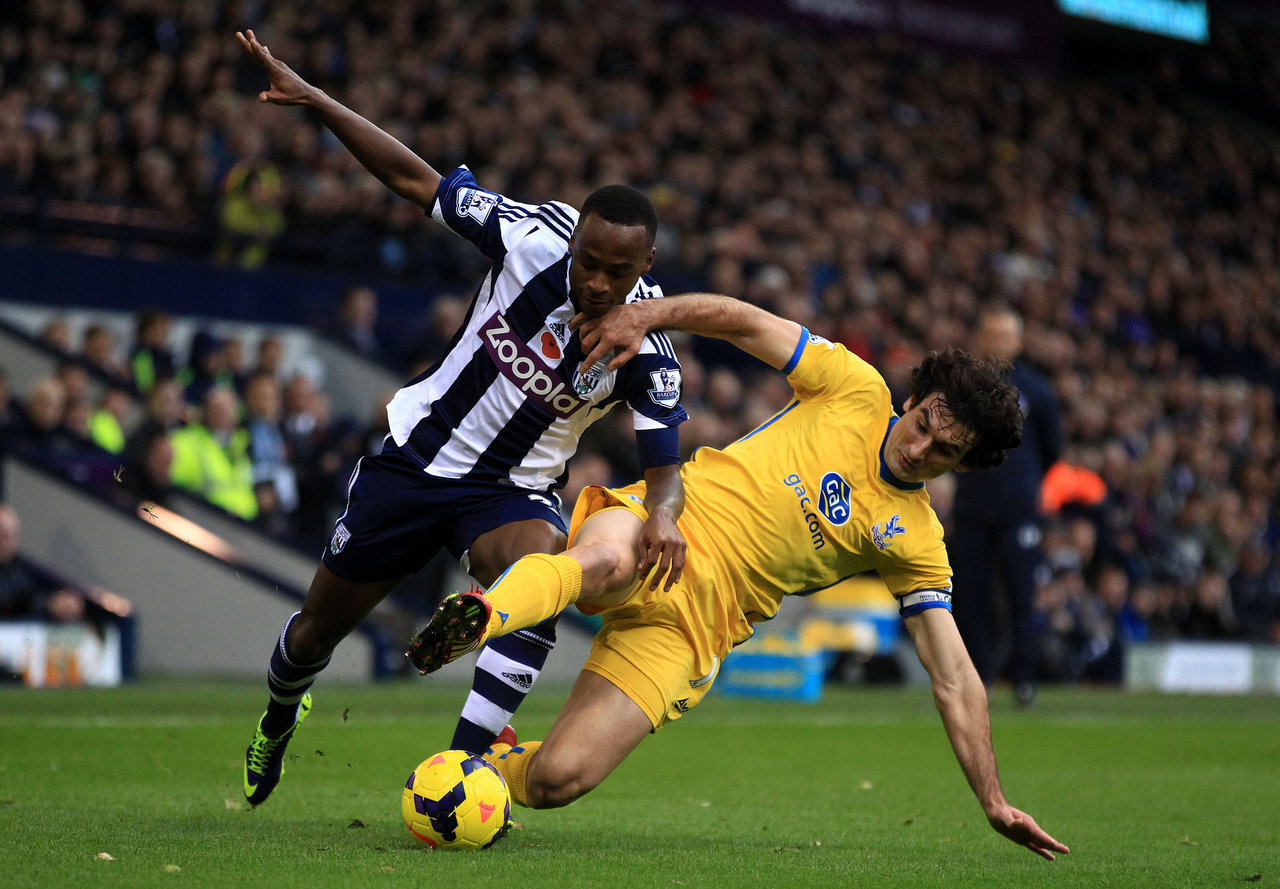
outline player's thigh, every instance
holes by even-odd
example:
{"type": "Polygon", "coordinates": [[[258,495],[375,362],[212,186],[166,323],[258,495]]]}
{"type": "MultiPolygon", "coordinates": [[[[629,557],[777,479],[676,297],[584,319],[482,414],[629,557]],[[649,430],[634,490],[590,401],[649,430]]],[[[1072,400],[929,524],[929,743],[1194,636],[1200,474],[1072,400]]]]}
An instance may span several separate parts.
{"type": "Polygon", "coordinates": [[[531,767],[530,779],[545,792],[560,789],[579,796],[598,785],[626,758],[653,728],[648,716],[629,696],[603,676],[584,670],[579,676],[563,709],[548,733],[531,767]]]}
{"type": "Polygon", "coordinates": [[[611,506],[592,514],[576,529],[569,554],[579,562],[583,570],[581,602],[601,608],[620,603],[634,588],[639,578],[637,566],[640,556],[638,541],[643,524],[642,518],[623,506],[611,506]]]}
{"type": "Polygon", "coordinates": [[[485,586],[491,585],[503,571],[520,558],[531,553],[560,553],[564,548],[568,529],[559,510],[558,500],[553,496],[491,481],[471,481],[455,484],[453,498],[450,504],[451,526],[447,534],[446,546],[468,572],[485,586]]]}
{"type": "Polygon", "coordinates": [[[470,574],[485,587],[490,586],[508,567],[521,558],[532,553],[555,554],[564,551],[566,536],[561,529],[542,519],[535,518],[511,522],[484,532],[474,540],[468,551],[470,574]]]}

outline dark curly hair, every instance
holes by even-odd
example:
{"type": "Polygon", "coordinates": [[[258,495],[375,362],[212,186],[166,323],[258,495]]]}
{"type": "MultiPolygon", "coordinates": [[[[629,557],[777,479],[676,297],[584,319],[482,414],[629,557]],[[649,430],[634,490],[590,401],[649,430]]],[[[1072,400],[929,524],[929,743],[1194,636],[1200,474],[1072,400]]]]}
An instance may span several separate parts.
{"type": "Polygon", "coordinates": [[[657,211],[648,197],[642,192],[630,186],[616,184],[603,186],[590,194],[581,208],[581,216],[585,217],[593,213],[608,223],[626,226],[643,226],[647,231],[650,247],[656,238],[658,223],[657,211]]]}
{"type": "Polygon", "coordinates": [[[982,360],[961,349],[953,347],[941,352],[932,352],[910,373],[910,397],[918,404],[933,393],[938,393],[943,411],[952,421],[961,423],[972,435],[972,445],[959,465],[969,469],[995,468],[1004,462],[1007,450],[1019,446],[1024,416],[1019,404],[1019,390],[1010,382],[1011,364],[1003,360],[982,360]]]}

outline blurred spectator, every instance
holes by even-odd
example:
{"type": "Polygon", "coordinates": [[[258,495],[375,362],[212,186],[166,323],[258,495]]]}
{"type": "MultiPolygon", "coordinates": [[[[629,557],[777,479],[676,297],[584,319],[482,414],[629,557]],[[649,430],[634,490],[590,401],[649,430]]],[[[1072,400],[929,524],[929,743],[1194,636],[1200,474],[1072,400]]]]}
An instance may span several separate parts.
{"type": "Polygon", "coordinates": [[[1012,381],[1018,387],[1024,419],[1021,446],[1010,451],[1003,465],[981,473],[960,473],[956,475],[952,527],[949,540],[954,582],[961,605],[956,612],[958,626],[981,677],[989,685],[1007,672],[1019,705],[1034,704],[1037,645],[1035,617],[1036,573],[1041,561],[1041,483],[1047,469],[1057,462],[1061,446],[1059,407],[1051,385],[1023,358],[1023,320],[1013,310],[1001,307],[986,310],[979,320],[975,352],[1012,363],[1012,381]],[[1002,664],[992,637],[1008,639],[1007,664],[1002,664]],[[997,614],[1003,614],[1003,632],[992,633],[997,614]]]}
{"type": "Polygon", "coordinates": [[[1198,575],[1192,585],[1192,593],[1180,626],[1182,636],[1189,639],[1220,640],[1237,637],[1235,616],[1232,612],[1226,576],[1217,570],[1210,570],[1198,575]]]}
{"type": "MultiPolygon", "coordinates": [[[[1085,466],[1073,463],[1068,456],[1049,467],[1042,482],[1041,505],[1043,514],[1056,514],[1068,505],[1091,507],[1099,506],[1107,496],[1107,484],[1097,472],[1085,466]]],[[[1069,446],[1066,451],[1072,452],[1069,446]]]]}
{"type": "Polygon", "coordinates": [[[11,445],[16,452],[28,456],[37,456],[43,454],[67,454],[77,450],[77,442],[64,426],[63,419],[66,402],[66,390],[55,377],[44,377],[33,384],[16,412],[10,431],[11,445]]]}
{"type": "Polygon", "coordinates": [[[131,376],[137,389],[145,395],[160,381],[173,378],[176,374],[176,367],[170,342],[171,328],[171,317],[164,310],[152,308],[141,311],[135,324],[135,341],[129,362],[131,376]]]}
{"type": "Polygon", "coordinates": [[[63,355],[71,353],[71,342],[70,327],[68,321],[62,317],[55,317],[46,323],[40,332],[40,339],[42,343],[63,355]]]}
{"type": "Polygon", "coordinates": [[[291,514],[298,506],[297,480],[291,464],[281,425],[282,409],[280,383],[272,374],[260,373],[250,379],[245,389],[245,423],[249,436],[249,453],[253,468],[253,480],[259,501],[259,517],[291,514]]]}
{"type": "Polygon", "coordinates": [[[1107,563],[1098,568],[1096,584],[1097,594],[1111,621],[1108,648],[1089,663],[1085,673],[1090,679],[1111,684],[1118,684],[1123,680],[1125,655],[1132,643],[1146,642],[1150,636],[1146,613],[1155,603],[1149,594],[1131,594],[1129,579],[1123,568],[1115,563],[1107,563]]]}
{"type": "Polygon", "coordinates": [[[454,295],[439,295],[431,304],[423,327],[410,341],[406,349],[408,375],[413,378],[433,365],[444,357],[453,338],[463,324],[468,308],[468,301],[454,295]]]}
{"type": "Polygon", "coordinates": [[[1157,570],[1176,583],[1189,589],[1196,581],[1205,565],[1210,528],[1209,519],[1209,503],[1206,495],[1198,491],[1191,491],[1173,511],[1169,519],[1161,524],[1159,531],[1160,547],[1157,553],[1157,570]]]}
{"type": "Polygon", "coordinates": [[[298,484],[298,506],[295,516],[295,525],[298,535],[305,541],[322,541],[327,537],[341,504],[336,496],[348,468],[344,451],[331,426],[329,403],[327,396],[317,390],[309,378],[300,374],[291,378],[285,385],[283,426],[298,484]]]}
{"type": "Polygon", "coordinates": [[[350,440],[343,446],[346,456],[346,472],[354,470],[356,462],[363,456],[380,453],[387,437],[391,433],[387,407],[394,395],[394,391],[387,391],[379,394],[373,401],[365,425],[361,427],[354,423],[346,424],[345,437],[350,440]]]}
{"type": "Polygon", "coordinates": [[[127,449],[132,451],[136,440],[156,432],[171,432],[184,425],[188,417],[189,409],[182,397],[181,389],[176,379],[170,378],[159,382],[146,394],[143,405],[143,417],[127,443],[127,449]]]}
{"type": "Polygon", "coordinates": [[[231,513],[247,520],[255,519],[257,512],[257,499],[254,492],[252,464],[249,455],[249,433],[238,421],[239,403],[233,389],[215,384],[205,395],[200,421],[188,425],[172,433],[173,459],[171,477],[174,484],[195,494],[231,513]]]}
{"type": "Polygon", "coordinates": [[[1239,564],[1229,577],[1228,583],[1231,608],[1238,622],[1242,635],[1251,641],[1280,643],[1280,565],[1271,549],[1262,538],[1252,538],[1243,547],[1239,564]]]}
{"type": "Polygon", "coordinates": [[[1039,671],[1046,680],[1061,682],[1076,682],[1085,678],[1092,666],[1106,656],[1114,640],[1114,626],[1099,596],[1086,585],[1082,567],[1077,557],[1067,549],[1049,555],[1051,570],[1050,577],[1037,591],[1037,613],[1039,645],[1039,671]]]}
{"type": "Polygon", "coordinates": [[[66,401],[88,403],[91,397],[92,382],[88,372],[84,367],[72,361],[63,361],[58,364],[55,373],[56,378],[62,385],[66,401]]]}
{"type": "Polygon", "coordinates": [[[284,350],[283,342],[278,335],[266,335],[259,340],[256,352],[256,363],[249,377],[261,374],[267,374],[282,382],[284,350]]]}
{"type": "Polygon", "coordinates": [[[244,343],[240,337],[232,335],[222,338],[223,350],[223,359],[226,377],[237,393],[243,396],[249,380],[249,376],[245,364],[244,343]]]}
{"type": "Polygon", "coordinates": [[[95,409],[88,418],[88,430],[90,439],[104,450],[114,454],[122,453],[126,445],[126,430],[133,412],[133,400],[128,392],[117,386],[109,386],[104,391],[95,409]]]}
{"type": "Polygon", "coordinates": [[[283,209],[283,185],[279,170],[274,164],[256,159],[236,163],[227,174],[222,186],[222,202],[219,214],[220,233],[217,251],[218,259],[246,269],[259,268],[267,259],[274,243],[284,232],[286,221],[283,209]]]}
{"type": "Polygon", "coordinates": [[[84,599],[73,592],[48,584],[20,555],[21,523],[17,511],[8,505],[0,502],[0,618],[29,618],[67,622],[80,620],[85,612],[84,599]]]}
{"type": "Polygon", "coordinates": [[[374,289],[366,285],[354,285],[344,290],[340,296],[334,325],[332,329],[334,338],[357,353],[371,360],[383,363],[394,363],[396,358],[388,346],[379,326],[378,297],[374,289]]]}
{"type": "Polygon", "coordinates": [[[119,479],[120,487],[112,489],[123,493],[122,502],[130,506],[142,503],[152,503],[169,507],[173,488],[172,476],[174,449],[170,433],[161,427],[150,426],[131,441],[119,479]]]}
{"type": "Polygon", "coordinates": [[[94,368],[116,379],[128,379],[126,368],[117,354],[117,343],[115,334],[107,325],[97,323],[87,326],[82,337],[80,355],[94,368]]]}
{"type": "Polygon", "coordinates": [[[179,372],[178,379],[183,387],[183,397],[188,405],[199,405],[203,403],[207,392],[215,386],[224,386],[235,390],[235,381],[227,366],[225,344],[221,338],[208,331],[199,330],[192,337],[187,365],[179,372]]]}

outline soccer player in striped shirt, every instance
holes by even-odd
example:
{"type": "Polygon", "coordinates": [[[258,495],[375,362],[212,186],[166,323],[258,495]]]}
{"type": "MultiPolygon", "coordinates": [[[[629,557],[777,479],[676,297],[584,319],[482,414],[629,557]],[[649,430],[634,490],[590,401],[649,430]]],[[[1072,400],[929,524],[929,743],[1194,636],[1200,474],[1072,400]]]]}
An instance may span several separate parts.
{"type": "MultiPolygon", "coordinates": [[[[388,406],[390,432],[379,455],[362,458],[352,476],[346,501],[301,610],[287,621],[269,662],[269,705],[245,754],[244,793],[254,806],[265,800],[279,781],[285,746],[310,708],[309,689],[337,646],[391,590],[445,546],[486,587],[522,555],[561,552],[567,534],[555,493],[584,430],[620,401],[632,408],[640,457],[650,488],[645,500],[649,515],[635,541],[646,565],[673,584],[684,566],[684,541],[675,523],[683,508],[677,429],[682,420],[680,367],[667,337],[657,332],[646,336],[637,357],[619,370],[602,361],[583,368],[584,349],[568,322],[577,314],[598,318],[615,305],[662,296],[648,274],[655,251],[656,213],[644,194],[625,186],[606,186],[589,196],[580,213],[564,203],[522,204],[482,188],[465,165],[444,176],[393,137],[311,85],[278,60],[250,32],[236,34],[244,50],[266,70],[270,83],[260,101],[309,107],[363,165],[387,186],[475,245],[493,262],[443,360],[398,391],[388,406]]],[[[554,620],[497,641],[481,653],[472,690],[451,746],[480,752],[487,748],[532,686],[554,642],[554,620]]]]}

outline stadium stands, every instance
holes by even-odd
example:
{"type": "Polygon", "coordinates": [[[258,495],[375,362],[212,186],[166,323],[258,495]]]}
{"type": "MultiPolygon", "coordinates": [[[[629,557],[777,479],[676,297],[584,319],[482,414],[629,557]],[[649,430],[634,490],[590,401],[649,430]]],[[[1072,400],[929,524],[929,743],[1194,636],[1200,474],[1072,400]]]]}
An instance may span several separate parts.
{"type": "MultiPolygon", "coordinates": [[[[275,52],[443,169],[462,162],[485,172],[487,184],[527,200],[582,196],[601,183],[624,180],[650,192],[663,220],[654,272],[668,291],[711,287],[766,305],[853,349],[879,366],[900,394],[905,372],[925,350],[965,340],[982,305],[1008,301],[1026,317],[1029,356],[1052,380],[1063,404],[1070,465],[1102,481],[1103,497],[1063,502],[1052,517],[1041,609],[1057,678],[1115,680],[1115,653],[1128,640],[1213,635],[1280,642],[1280,429],[1280,179],[1274,19],[1217,17],[1210,47],[1089,69],[1028,70],[925,50],[889,36],[809,30],[659,3],[514,3],[309,4],[288,0],[264,6],[32,0],[0,11],[0,257],[35,249],[226,266],[369,280],[422,300],[383,300],[400,331],[425,331],[430,302],[462,292],[478,277],[475,257],[360,170],[337,142],[303,114],[262,113],[255,98],[263,85],[231,35],[251,25],[275,52]],[[250,244],[232,229],[256,215],[270,222],[250,244]],[[257,22],[233,18],[248,7],[263,11],[257,22]]],[[[722,350],[686,341],[686,449],[738,437],[786,401],[786,387],[722,350]]],[[[430,357],[418,334],[390,346],[398,373],[430,357]]],[[[633,472],[604,428],[595,443],[621,477],[633,472]]],[[[359,454],[364,417],[357,417],[343,460],[359,454]]],[[[76,305],[68,296],[28,292],[22,299],[76,305]]]]}

